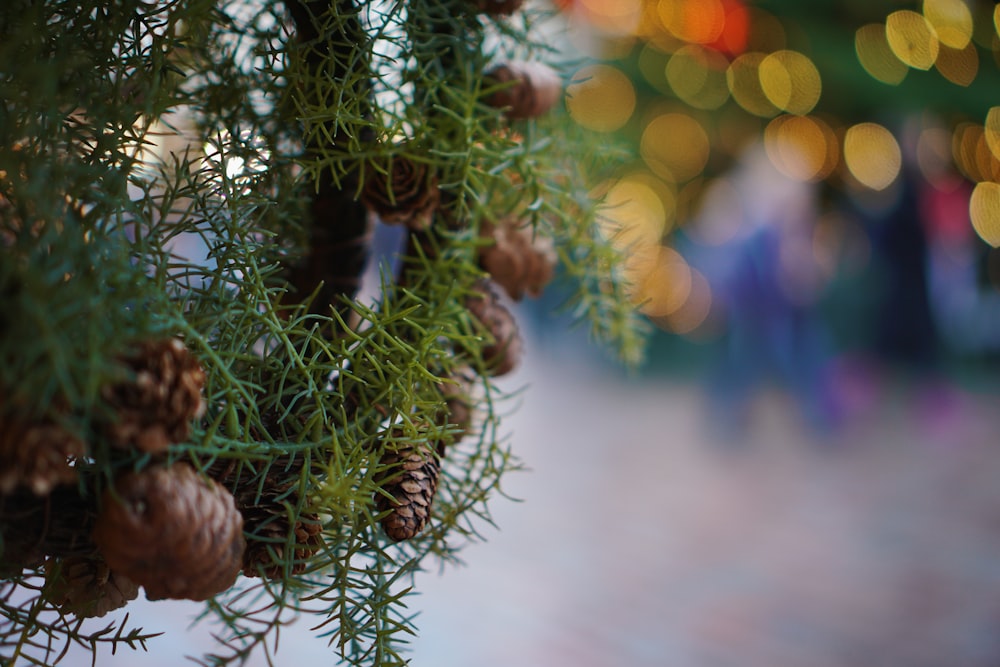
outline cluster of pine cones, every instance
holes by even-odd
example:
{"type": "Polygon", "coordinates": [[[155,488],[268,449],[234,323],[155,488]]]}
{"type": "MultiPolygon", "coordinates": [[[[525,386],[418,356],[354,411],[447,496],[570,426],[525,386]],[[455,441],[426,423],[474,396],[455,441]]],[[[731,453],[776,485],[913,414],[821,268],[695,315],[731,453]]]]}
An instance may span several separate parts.
{"type": "MultiPolygon", "coordinates": [[[[522,354],[522,343],[515,318],[502,301],[501,291],[516,302],[526,295],[538,296],[553,276],[557,258],[551,240],[536,234],[530,223],[513,214],[498,220],[483,220],[479,227],[481,245],[477,264],[488,275],[475,285],[464,304],[473,328],[482,336],[483,344],[479,351],[480,371],[491,376],[504,376],[518,367],[522,354]]],[[[375,500],[386,535],[397,541],[410,539],[424,529],[430,517],[445,448],[443,440],[397,445],[399,430],[392,426],[386,430],[377,481],[381,484],[375,500]]],[[[362,201],[383,223],[405,225],[417,237],[430,227],[443,201],[436,175],[424,164],[405,158],[395,158],[377,166],[364,182],[362,201]]],[[[485,76],[495,90],[485,98],[485,104],[502,110],[508,119],[534,118],[548,112],[561,98],[562,86],[558,73],[545,65],[531,62],[507,62],[492,69],[485,76]]],[[[473,403],[469,396],[476,376],[471,366],[463,365],[441,386],[447,409],[441,420],[453,428],[453,443],[470,431],[473,403]]],[[[521,6],[521,0],[475,0],[482,11],[510,14],[521,6]]],[[[444,224],[453,227],[458,224],[443,212],[444,224]]]]}
{"type": "Polygon", "coordinates": [[[139,470],[124,470],[99,496],[88,501],[79,494],[77,482],[92,486],[94,479],[77,480],[79,463],[93,454],[85,441],[53,421],[23,422],[9,416],[0,418],[0,530],[3,540],[0,565],[10,575],[27,567],[44,567],[47,597],[64,611],[81,617],[100,616],[136,598],[140,585],[150,600],[169,598],[204,600],[232,587],[238,575],[278,578],[302,572],[310,556],[322,546],[319,518],[299,510],[298,495],[281,476],[269,476],[261,483],[239,484],[230,467],[210,466],[206,477],[185,462],[166,463],[162,455],[169,445],[187,440],[192,422],[203,415],[205,373],[179,339],[144,342],[122,359],[129,376],[103,387],[102,396],[110,418],[96,420],[92,438],[117,449],[130,449],[150,455],[152,462],[139,470]]]}
{"type": "MultiPolygon", "coordinates": [[[[0,495],[0,576],[42,566],[46,577],[45,596],[64,611],[80,617],[101,616],[135,598],[141,586],[149,599],[179,598],[205,600],[231,587],[238,575],[280,578],[303,572],[312,556],[323,547],[321,518],[301,509],[301,499],[288,471],[242,486],[233,466],[211,465],[203,475],[185,462],[165,463],[167,449],[189,438],[192,423],[203,416],[205,372],[179,339],[145,341],[121,359],[128,376],[101,389],[105,410],[94,418],[92,430],[85,438],[55,417],[32,419],[0,400],[0,495]],[[115,452],[140,452],[151,459],[142,469],[122,471],[102,492],[85,501],[77,486],[93,487],[95,480],[78,480],[81,463],[95,456],[90,439],[115,452]]],[[[501,289],[513,300],[538,293],[553,275],[555,251],[516,216],[482,223],[479,265],[490,276],[477,284],[465,304],[471,323],[483,336],[480,372],[496,377],[511,372],[519,362],[522,347],[513,314],[502,304],[501,289]]],[[[392,446],[396,431],[389,429],[378,462],[376,504],[386,536],[395,541],[410,539],[422,531],[429,520],[444,451],[444,443],[392,446]]],[[[385,223],[405,225],[416,232],[428,229],[441,202],[438,182],[426,166],[402,158],[387,163],[365,182],[361,200],[385,223]]],[[[499,90],[485,101],[514,119],[542,115],[557,102],[562,88],[554,72],[538,64],[507,63],[490,73],[499,90]]],[[[463,365],[440,387],[446,408],[439,418],[457,441],[471,429],[473,401],[470,397],[477,373],[463,365]]],[[[470,0],[484,13],[509,14],[519,8],[522,0],[470,0]]]]}

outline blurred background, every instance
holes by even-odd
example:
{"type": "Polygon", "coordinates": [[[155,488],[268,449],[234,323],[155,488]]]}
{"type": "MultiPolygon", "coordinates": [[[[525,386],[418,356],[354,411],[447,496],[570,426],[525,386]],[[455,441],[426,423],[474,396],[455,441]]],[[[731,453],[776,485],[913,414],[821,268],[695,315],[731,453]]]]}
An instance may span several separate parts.
{"type": "MultiPolygon", "coordinates": [[[[422,633],[413,641],[413,664],[440,667],[674,667],[995,667],[1000,664],[1000,394],[1000,106],[1000,8],[980,1],[557,0],[560,44],[575,57],[565,103],[570,118],[633,157],[619,175],[594,187],[608,238],[623,251],[633,299],[655,328],[646,362],[630,373],[606,358],[557,309],[563,298],[557,285],[540,300],[516,305],[527,343],[526,364],[502,386],[521,393],[503,426],[529,471],[512,475],[494,506],[496,529],[484,527],[487,542],[465,550],[466,567],[422,575],[410,603],[422,633]]],[[[334,658],[306,621],[282,632],[277,664],[331,664],[334,658]]],[[[149,629],[183,629],[198,605],[138,600],[128,609],[149,629]]],[[[211,638],[200,629],[158,644],[141,664],[174,665],[211,647],[211,638]]],[[[135,664],[136,656],[101,657],[100,664],[135,664]]]]}

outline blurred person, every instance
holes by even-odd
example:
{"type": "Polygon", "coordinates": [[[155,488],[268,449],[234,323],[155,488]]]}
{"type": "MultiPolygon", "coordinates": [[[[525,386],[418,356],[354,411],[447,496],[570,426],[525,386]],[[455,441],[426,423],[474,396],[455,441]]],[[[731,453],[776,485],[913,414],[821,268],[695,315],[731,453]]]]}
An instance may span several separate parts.
{"type": "Polygon", "coordinates": [[[960,391],[949,375],[949,365],[959,356],[1000,348],[1000,294],[985,293],[978,284],[977,274],[983,246],[973,232],[968,210],[971,187],[945,158],[930,159],[931,151],[920,151],[919,144],[928,138],[926,119],[910,118],[901,124],[898,133],[903,159],[899,177],[889,192],[873,200],[855,196],[847,204],[869,235],[872,258],[867,280],[869,304],[863,315],[870,329],[866,349],[854,350],[866,356],[868,366],[879,374],[877,394],[885,395],[888,381],[916,394],[915,418],[947,442],[962,421],[960,391]]]}
{"type": "Polygon", "coordinates": [[[750,146],[727,179],[730,196],[715,198],[710,191],[695,223],[694,236],[699,225],[718,225],[718,219],[741,221],[733,236],[718,246],[693,250],[694,260],[711,283],[714,315],[724,323],[722,352],[709,381],[710,419],[715,426],[723,426],[725,438],[741,433],[750,419],[754,391],[774,383],[793,398],[808,426],[823,433],[836,425],[837,417],[828,387],[827,368],[832,356],[831,340],[818,306],[829,272],[818,262],[814,251],[813,232],[819,208],[818,185],[785,177],[772,164],[761,144],[750,146]]]}

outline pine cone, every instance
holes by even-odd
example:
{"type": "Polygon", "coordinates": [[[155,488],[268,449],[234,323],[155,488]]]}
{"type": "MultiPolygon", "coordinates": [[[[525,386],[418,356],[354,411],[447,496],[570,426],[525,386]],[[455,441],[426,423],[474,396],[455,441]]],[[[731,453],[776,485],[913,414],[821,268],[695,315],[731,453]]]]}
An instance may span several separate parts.
{"type": "Polygon", "coordinates": [[[169,444],[183,441],[189,436],[191,420],[198,418],[204,413],[205,406],[202,396],[205,374],[198,362],[188,351],[180,339],[143,342],[135,352],[123,360],[135,372],[133,381],[106,386],[103,392],[104,398],[116,412],[116,420],[104,426],[105,435],[116,445],[122,447],[134,446],[144,452],[155,453],[165,451],[169,444]]]}
{"type": "Polygon", "coordinates": [[[397,451],[388,450],[383,453],[380,463],[385,467],[384,471],[377,475],[375,481],[381,485],[383,491],[375,493],[375,504],[379,513],[390,512],[380,521],[385,532],[395,542],[412,539],[425,527],[430,517],[433,499],[436,492],[440,469],[438,459],[428,445],[422,443],[401,448],[397,451]]]}
{"type": "Polygon", "coordinates": [[[119,476],[113,489],[105,491],[93,534],[94,539],[110,568],[123,574],[145,588],[147,599],[154,600],[168,598],[203,600],[231,587],[240,571],[245,543],[242,532],[243,518],[236,508],[231,494],[222,486],[201,478],[189,465],[180,463],[167,467],[155,467],[119,476]]]}
{"type": "Polygon", "coordinates": [[[49,421],[26,422],[6,415],[0,418],[0,494],[11,494],[18,486],[30,489],[37,496],[48,495],[56,485],[72,483],[76,478],[76,469],[71,465],[71,461],[86,454],[86,446],[84,442],[56,423],[49,421]]]}
{"type": "Polygon", "coordinates": [[[557,258],[552,240],[536,234],[530,225],[519,224],[519,219],[509,217],[496,224],[485,222],[481,228],[481,235],[493,239],[494,244],[481,248],[479,258],[480,266],[489,273],[494,282],[500,285],[513,300],[521,300],[525,292],[534,297],[539,296],[544,288],[553,278],[557,258]]]}
{"type": "Polygon", "coordinates": [[[415,231],[428,228],[440,201],[437,179],[427,166],[404,157],[395,157],[383,165],[381,169],[372,170],[365,180],[361,195],[362,202],[379,216],[385,224],[402,224],[415,231]]]}
{"type": "MultiPolygon", "coordinates": [[[[471,430],[474,411],[474,402],[471,395],[475,377],[474,371],[467,365],[454,370],[449,377],[449,381],[439,384],[445,403],[445,410],[442,410],[437,423],[442,426],[450,424],[458,428],[453,436],[453,442],[457,442],[464,438],[471,430]]],[[[439,448],[438,454],[443,456],[443,448],[439,448]]]]}
{"type": "Polygon", "coordinates": [[[473,3],[480,12],[492,15],[510,15],[522,7],[524,0],[473,0],[473,3]]]}
{"type": "MultiPolygon", "coordinates": [[[[248,541],[242,562],[242,573],[248,577],[265,577],[269,579],[279,579],[285,577],[285,563],[290,574],[301,574],[306,570],[309,558],[322,547],[323,541],[319,516],[309,513],[302,513],[292,525],[286,506],[296,507],[297,499],[294,493],[288,494],[288,488],[269,484],[267,479],[264,490],[259,499],[248,498],[246,503],[238,502],[243,518],[248,541]],[[286,555],[290,535],[294,545],[290,560],[286,555]]],[[[253,492],[246,495],[255,495],[257,489],[255,484],[253,492]]]]}
{"type": "Polygon", "coordinates": [[[492,107],[505,110],[505,115],[512,119],[534,118],[542,115],[554,107],[561,97],[562,91],[562,82],[557,72],[547,65],[536,62],[520,62],[516,61],[500,65],[484,75],[500,88],[485,98],[486,104],[492,107]]]}
{"type": "Polygon", "coordinates": [[[477,294],[466,299],[466,306],[472,316],[484,326],[491,339],[481,350],[481,356],[491,376],[503,376],[514,370],[519,363],[522,353],[522,344],[517,325],[512,313],[502,305],[491,283],[484,281],[476,289],[477,294]]]}
{"type": "Polygon", "coordinates": [[[48,587],[47,598],[66,613],[72,613],[79,618],[90,617],[102,617],[110,611],[123,607],[138,596],[138,586],[124,575],[110,570],[105,562],[98,558],[75,556],[60,560],[48,559],[46,566],[46,580],[48,587]]]}

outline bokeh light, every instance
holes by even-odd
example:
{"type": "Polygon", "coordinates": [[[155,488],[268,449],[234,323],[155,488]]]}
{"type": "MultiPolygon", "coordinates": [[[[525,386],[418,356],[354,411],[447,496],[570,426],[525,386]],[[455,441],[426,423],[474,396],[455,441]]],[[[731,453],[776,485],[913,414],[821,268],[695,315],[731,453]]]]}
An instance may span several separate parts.
{"type": "Polygon", "coordinates": [[[909,10],[899,10],[890,14],[886,19],[886,37],[891,50],[902,62],[915,69],[928,70],[935,64],[939,50],[939,41],[933,27],[923,15],[909,10]]]}
{"type": "Polygon", "coordinates": [[[665,94],[672,94],[673,90],[665,75],[667,65],[672,56],[651,43],[643,46],[637,58],[636,63],[640,74],[647,83],[659,92],[665,94]]]}
{"type": "Polygon", "coordinates": [[[984,128],[985,139],[989,148],[995,157],[1000,158],[1000,107],[993,107],[988,111],[984,128]]]}
{"type": "Polygon", "coordinates": [[[873,190],[885,190],[897,177],[901,167],[901,151],[898,143],[889,130],[875,123],[860,123],[849,128],[845,134],[843,150],[845,163],[849,171],[859,183],[873,190]]]}
{"type": "Polygon", "coordinates": [[[727,83],[734,100],[749,113],[763,117],[772,117],[780,111],[769,99],[763,88],[760,75],[760,66],[767,55],[760,52],[751,52],[742,55],[733,61],[727,71],[727,83]]]}
{"type": "Polygon", "coordinates": [[[971,41],[973,30],[973,23],[972,14],[967,5],[961,0],[924,0],[923,9],[924,16],[935,31],[941,45],[960,50],[964,49],[971,41]]]}
{"type": "Polygon", "coordinates": [[[626,279],[630,285],[630,299],[639,307],[642,312],[651,317],[663,317],[673,314],[685,303],[691,290],[692,276],[691,270],[684,258],[673,248],[662,246],[650,247],[631,254],[626,261],[626,279]]]}
{"type": "Polygon", "coordinates": [[[664,234],[669,230],[675,209],[675,197],[667,185],[647,172],[636,172],[623,177],[611,185],[598,210],[600,225],[606,237],[622,252],[659,244],[664,234]]]}
{"type": "Polygon", "coordinates": [[[636,108],[636,93],[631,81],[620,69],[609,65],[597,64],[583,67],[575,74],[567,88],[566,95],[567,108],[574,121],[584,127],[599,132],[611,132],[619,129],[627,123],[636,108]]]}
{"type": "Polygon", "coordinates": [[[942,43],[934,66],[942,76],[953,83],[964,87],[970,85],[975,79],[978,72],[979,64],[978,52],[973,42],[968,42],[963,48],[952,48],[942,43]]]}
{"type": "Polygon", "coordinates": [[[755,51],[766,53],[777,51],[787,47],[787,36],[785,27],[779,19],[772,14],[757,7],[750,7],[748,11],[750,29],[747,39],[745,51],[751,52],[755,51]]]}
{"type": "Polygon", "coordinates": [[[671,57],[665,68],[666,79],[674,93],[683,101],[693,107],[700,109],[716,109],[726,102],[730,96],[726,80],[726,69],[729,63],[719,52],[694,44],[678,49],[671,57]]]}
{"type": "Polygon", "coordinates": [[[977,183],[970,198],[969,211],[973,227],[979,236],[992,247],[1000,247],[1000,184],[988,181],[977,183]]]}
{"type": "Polygon", "coordinates": [[[576,0],[574,4],[576,8],[590,24],[606,32],[621,35],[634,33],[638,26],[641,18],[643,4],[642,0],[576,0]]]}
{"type": "Polygon", "coordinates": [[[1000,181],[1000,162],[989,146],[986,130],[983,126],[970,122],[958,124],[955,129],[953,137],[952,148],[955,165],[966,178],[976,182],[989,180],[1000,181]]]}
{"type": "Polygon", "coordinates": [[[710,283],[702,273],[692,267],[689,271],[690,283],[687,296],[681,305],[672,312],[660,318],[660,324],[664,325],[666,329],[676,334],[702,339],[713,332],[703,330],[711,311],[712,301],[712,293],[710,283]]]}
{"type": "Polygon", "coordinates": [[[880,23],[873,23],[860,27],[855,34],[855,50],[860,63],[869,75],[881,82],[895,86],[904,80],[909,68],[896,56],[889,44],[886,34],[886,26],[880,23]]]}
{"type": "Polygon", "coordinates": [[[817,118],[805,116],[792,116],[785,115],[774,118],[768,125],[764,133],[764,144],[767,155],[778,171],[789,178],[800,181],[816,181],[828,177],[837,165],[839,156],[838,151],[837,137],[828,124],[817,118]]]}
{"type": "Polygon", "coordinates": [[[768,100],[778,108],[793,114],[805,115],[812,111],[819,99],[822,86],[819,72],[811,60],[806,56],[796,51],[784,50],[770,54],[761,60],[759,67],[759,75],[762,89],[768,100]]]}
{"type": "Polygon", "coordinates": [[[640,155],[651,170],[662,178],[677,183],[691,179],[702,171],[708,159],[710,145],[708,135],[700,123],[689,115],[681,113],[668,113],[657,116],[649,122],[642,134],[640,142],[640,155]]]}
{"type": "Polygon", "coordinates": [[[726,23],[726,12],[722,0],[660,0],[658,4],[658,12],[664,26],[678,38],[688,43],[707,44],[720,40],[726,23]]]}

